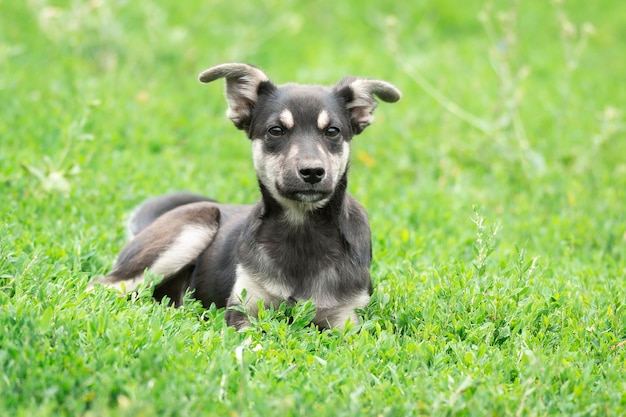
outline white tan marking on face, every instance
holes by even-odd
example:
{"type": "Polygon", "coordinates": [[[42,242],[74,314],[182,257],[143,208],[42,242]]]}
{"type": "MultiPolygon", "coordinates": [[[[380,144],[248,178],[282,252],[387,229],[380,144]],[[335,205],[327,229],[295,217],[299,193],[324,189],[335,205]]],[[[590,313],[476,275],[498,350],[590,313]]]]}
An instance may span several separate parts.
{"type": "Polygon", "coordinates": [[[252,141],[252,150],[253,162],[255,170],[259,179],[268,190],[273,197],[277,199],[278,193],[276,185],[280,168],[283,164],[284,156],[276,155],[268,155],[264,153],[262,140],[256,140],[252,141]]]}
{"type": "Polygon", "coordinates": [[[317,121],[317,125],[320,130],[324,130],[329,125],[330,121],[329,115],[327,111],[323,110],[319,113],[317,121]]]}
{"type": "Polygon", "coordinates": [[[284,109],[280,114],[279,119],[285,128],[290,129],[292,129],[294,125],[294,119],[293,115],[291,111],[287,109],[284,109]]]}
{"type": "Polygon", "coordinates": [[[344,141],[342,147],[343,147],[342,152],[339,157],[335,157],[330,159],[331,167],[331,171],[333,178],[333,183],[336,185],[340,178],[342,177],[346,170],[348,165],[350,153],[350,147],[349,142],[344,141]]]}

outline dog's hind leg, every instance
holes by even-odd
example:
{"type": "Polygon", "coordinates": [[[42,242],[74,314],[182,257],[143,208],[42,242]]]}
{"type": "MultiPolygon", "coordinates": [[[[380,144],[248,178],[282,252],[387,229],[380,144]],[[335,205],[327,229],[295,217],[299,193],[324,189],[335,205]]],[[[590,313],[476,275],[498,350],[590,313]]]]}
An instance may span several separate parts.
{"type": "Polygon", "coordinates": [[[187,282],[197,258],[212,242],[219,228],[220,212],[214,203],[203,202],[184,205],[169,211],[159,217],[127,244],[120,254],[112,271],[106,276],[89,284],[88,291],[97,283],[126,292],[134,291],[143,280],[144,271],[163,276],[163,280],[155,287],[155,297],[160,298],[167,296],[176,304],[180,303],[187,287],[187,282]]]}
{"type": "Polygon", "coordinates": [[[131,214],[126,224],[128,237],[132,239],[152,223],[159,217],[165,213],[183,205],[199,202],[213,202],[213,200],[197,194],[186,192],[176,192],[147,199],[138,206],[131,214]]]}

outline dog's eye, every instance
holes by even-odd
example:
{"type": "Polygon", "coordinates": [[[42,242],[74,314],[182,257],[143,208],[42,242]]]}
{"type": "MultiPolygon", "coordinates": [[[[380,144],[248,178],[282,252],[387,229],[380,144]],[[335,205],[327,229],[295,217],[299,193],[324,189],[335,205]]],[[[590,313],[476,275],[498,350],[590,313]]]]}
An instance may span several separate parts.
{"type": "Polygon", "coordinates": [[[324,133],[326,137],[335,138],[340,134],[340,132],[339,128],[331,126],[331,127],[326,128],[324,133]]]}
{"type": "Polygon", "coordinates": [[[268,132],[269,134],[274,137],[279,137],[284,135],[285,133],[284,129],[282,127],[278,126],[274,126],[270,128],[269,127],[268,132]]]}

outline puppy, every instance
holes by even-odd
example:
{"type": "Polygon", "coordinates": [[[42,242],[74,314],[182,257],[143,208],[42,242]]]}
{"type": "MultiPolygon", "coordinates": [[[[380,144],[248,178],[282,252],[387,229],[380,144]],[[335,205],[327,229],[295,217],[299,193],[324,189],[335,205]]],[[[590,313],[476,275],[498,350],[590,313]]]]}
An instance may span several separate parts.
{"type": "Polygon", "coordinates": [[[238,129],[243,130],[251,141],[254,166],[262,198],[254,205],[225,205],[194,194],[178,193],[150,199],[139,206],[129,222],[130,241],[120,254],[113,269],[106,277],[92,282],[132,292],[143,279],[144,270],[164,277],[155,288],[155,299],[167,297],[177,306],[187,290],[205,306],[227,307],[226,318],[228,324],[240,330],[250,324],[249,317],[257,314],[260,301],[266,306],[312,299],[316,307],[313,321],[319,328],[343,327],[347,321],[358,323],[356,310],[365,308],[369,302],[372,288],[369,270],[372,258],[369,222],[365,210],[346,190],[351,139],[372,123],[377,98],[390,103],[401,99],[400,90],[385,81],[347,76],[331,87],[293,84],[276,85],[257,67],[239,63],[227,63],[210,68],[200,74],[200,81],[206,83],[225,77],[228,108],[227,115],[238,129]]]}

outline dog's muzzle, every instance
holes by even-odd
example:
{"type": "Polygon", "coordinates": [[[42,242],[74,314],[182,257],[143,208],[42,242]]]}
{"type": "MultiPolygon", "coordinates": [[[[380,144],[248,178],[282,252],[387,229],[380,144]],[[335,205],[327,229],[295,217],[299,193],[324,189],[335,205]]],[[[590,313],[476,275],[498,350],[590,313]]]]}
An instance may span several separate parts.
{"type": "Polygon", "coordinates": [[[306,203],[316,203],[329,198],[333,192],[333,182],[325,168],[314,165],[305,165],[297,168],[285,175],[279,180],[275,184],[276,189],[281,196],[290,200],[306,203]]]}

